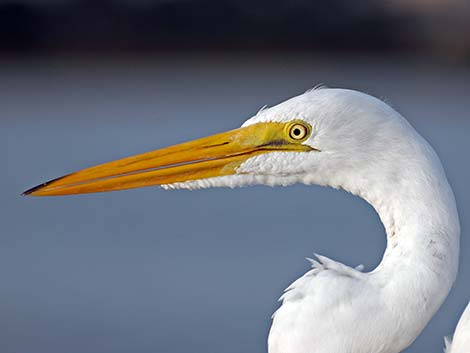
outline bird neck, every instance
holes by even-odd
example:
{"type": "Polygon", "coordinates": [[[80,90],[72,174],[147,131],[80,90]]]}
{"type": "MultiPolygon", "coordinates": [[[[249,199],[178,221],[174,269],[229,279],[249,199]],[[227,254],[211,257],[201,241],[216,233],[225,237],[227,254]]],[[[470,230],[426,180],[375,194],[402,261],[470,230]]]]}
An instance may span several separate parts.
{"type": "Polygon", "coordinates": [[[363,198],[373,206],[379,215],[387,233],[387,246],[382,261],[375,270],[370,273],[371,278],[384,290],[383,294],[391,308],[407,308],[408,313],[415,316],[406,320],[415,321],[415,329],[419,334],[446,298],[457,275],[459,250],[460,226],[454,196],[439,160],[430,146],[425,143],[423,152],[414,154],[411,158],[397,158],[393,175],[383,171],[383,176],[371,181],[366,189],[349,190],[363,198]]]}
{"type": "MultiPolygon", "coordinates": [[[[449,283],[449,289],[456,276],[458,265],[460,230],[455,201],[451,188],[445,178],[429,178],[429,173],[426,180],[416,180],[408,185],[391,185],[385,190],[378,194],[370,193],[364,197],[376,210],[384,226],[387,237],[387,246],[382,260],[376,270],[386,272],[391,275],[397,273],[397,269],[402,268],[407,264],[411,266],[429,270],[437,276],[445,278],[449,283]]],[[[413,180],[413,176],[404,176],[405,180],[413,180]]]]}

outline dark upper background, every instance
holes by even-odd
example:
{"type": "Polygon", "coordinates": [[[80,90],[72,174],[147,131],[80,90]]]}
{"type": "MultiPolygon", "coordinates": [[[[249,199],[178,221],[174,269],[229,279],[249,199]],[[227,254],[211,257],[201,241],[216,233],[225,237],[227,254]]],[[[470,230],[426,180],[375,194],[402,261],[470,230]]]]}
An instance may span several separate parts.
{"type": "Polygon", "coordinates": [[[456,285],[441,309],[407,353],[442,353],[443,336],[451,332],[470,295],[470,243],[467,230],[470,226],[469,105],[470,81],[470,4],[467,0],[323,1],[92,1],[0,1],[0,241],[0,352],[5,353],[110,353],[265,352],[271,315],[282,290],[309,268],[303,258],[317,252],[354,266],[362,262],[368,271],[379,263],[386,243],[382,227],[372,208],[356,197],[331,189],[299,185],[287,188],[255,187],[235,190],[167,191],[154,188],[63,198],[20,198],[19,193],[36,184],[90,165],[236,127],[265,104],[272,105],[321,83],[331,86],[359,89],[384,99],[403,114],[438,151],[457,198],[463,231],[460,274],[456,285]]]}
{"type": "Polygon", "coordinates": [[[297,0],[287,1],[256,0],[250,1],[222,0],[217,1],[203,0],[160,0],[154,1],[136,0],[40,0],[4,1],[0,1],[0,51],[4,53],[55,53],[59,52],[88,53],[156,52],[170,50],[217,50],[238,51],[291,50],[356,53],[383,53],[390,52],[450,59],[468,64],[470,59],[470,2],[463,0],[400,0],[379,2],[371,0],[359,1],[338,0],[320,1],[297,0]]]}

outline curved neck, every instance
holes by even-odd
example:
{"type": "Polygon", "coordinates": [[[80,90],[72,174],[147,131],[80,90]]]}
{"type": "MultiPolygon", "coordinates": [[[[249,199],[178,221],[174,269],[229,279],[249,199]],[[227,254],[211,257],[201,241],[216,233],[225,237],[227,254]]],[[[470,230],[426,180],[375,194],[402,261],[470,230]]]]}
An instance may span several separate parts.
{"type": "MultiPolygon", "coordinates": [[[[413,266],[414,270],[418,269],[430,271],[439,278],[441,288],[446,288],[446,295],[456,277],[458,266],[460,231],[458,216],[454,196],[439,162],[426,165],[422,163],[420,168],[407,168],[402,171],[400,177],[396,183],[390,183],[385,187],[381,187],[379,192],[371,190],[360,195],[375,208],[385,228],[387,237],[387,246],[382,261],[374,272],[383,271],[390,275],[398,273],[397,269],[403,268],[406,264],[413,266]]],[[[412,271],[409,276],[414,276],[412,271]]]]}
{"type": "Polygon", "coordinates": [[[382,260],[376,269],[369,273],[371,279],[381,288],[383,296],[392,312],[397,308],[407,309],[393,314],[394,320],[399,320],[407,330],[402,338],[405,346],[411,343],[427,324],[446,298],[456,277],[458,268],[460,228],[454,196],[439,160],[430,147],[426,144],[427,154],[416,154],[413,158],[398,162],[399,174],[389,175],[384,174],[384,178],[369,184],[367,190],[350,190],[369,202],[378,213],[386,231],[387,237],[387,246],[382,260]]]}

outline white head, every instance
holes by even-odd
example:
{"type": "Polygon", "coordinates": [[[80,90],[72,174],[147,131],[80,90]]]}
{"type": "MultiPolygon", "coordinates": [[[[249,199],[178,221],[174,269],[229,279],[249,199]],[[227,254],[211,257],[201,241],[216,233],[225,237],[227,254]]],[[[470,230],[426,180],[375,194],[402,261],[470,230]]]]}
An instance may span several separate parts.
{"type": "Polygon", "coordinates": [[[421,167],[427,168],[429,163],[441,165],[431,147],[423,140],[403,117],[389,106],[375,97],[354,90],[321,88],[312,90],[270,108],[265,108],[244,123],[242,127],[254,126],[269,123],[305,124],[308,136],[300,143],[311,148],[306,151],[274,151],[257,155],[244,160],[235,170],[235,174],[203,179],[167,184],[165,188],[187,188],[191,189],[226,186],[234,187],[258,184],[263,184],[272,186],[299,183],[325,185],[342,188],[365,197],[364,189],[373,189],[376,184],[382,189],[388,186],[395,188],[401,180],[404,171],[421,167]]]}

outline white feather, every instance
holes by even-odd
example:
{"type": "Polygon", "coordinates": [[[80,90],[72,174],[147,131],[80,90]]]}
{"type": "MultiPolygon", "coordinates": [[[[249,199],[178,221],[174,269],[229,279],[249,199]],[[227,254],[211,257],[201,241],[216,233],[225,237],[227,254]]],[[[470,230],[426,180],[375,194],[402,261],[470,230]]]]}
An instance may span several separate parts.
{"type": "Polygon", "coordinates": [[[458,323],[452,340],[446,337],[445,340],[445,353],[470,353],[470,302],[467,306],[458,323]]]}

